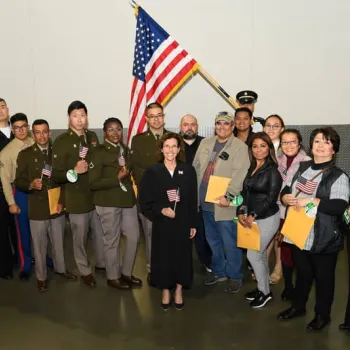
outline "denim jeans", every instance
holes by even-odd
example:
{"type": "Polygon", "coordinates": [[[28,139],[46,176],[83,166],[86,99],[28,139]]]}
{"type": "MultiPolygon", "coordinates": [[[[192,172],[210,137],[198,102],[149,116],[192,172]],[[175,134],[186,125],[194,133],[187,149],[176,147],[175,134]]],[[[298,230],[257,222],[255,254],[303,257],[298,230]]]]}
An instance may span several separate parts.
{"type": "Polygon", "coordinates": [[[242,280],[242,273],[241,269],[242,261],[242,250],[237,247],[237,225],[232,220],[228,221],[215,221],[214,213],[212,212],[203,211],[203,216],[205,227],[205,232],[207,240],[212,251],[212,256],[211,267],[216,276],[220,277],[225,276],[234,280],[242,280]]]}

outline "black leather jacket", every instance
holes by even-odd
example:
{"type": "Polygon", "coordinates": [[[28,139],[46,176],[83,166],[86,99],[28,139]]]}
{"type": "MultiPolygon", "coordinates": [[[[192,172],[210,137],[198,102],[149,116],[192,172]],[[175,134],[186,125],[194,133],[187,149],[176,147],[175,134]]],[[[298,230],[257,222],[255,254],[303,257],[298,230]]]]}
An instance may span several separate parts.
{"type": "Polygon", "coordinates": [[[237,209],[238,214],[244,213],[244,211],[249,215],[253,214],[256,215],[256,219],[261,219],[268,218],[280,210],[277,203],[282,184],[282,179],[278,170],[278,165],[270,160],[266,160],[265,164],[252,175],[254,169],[252,166],[249,170],[243,184],[243,190],[241,194],[243,197],[243,204],[237,209]]]}

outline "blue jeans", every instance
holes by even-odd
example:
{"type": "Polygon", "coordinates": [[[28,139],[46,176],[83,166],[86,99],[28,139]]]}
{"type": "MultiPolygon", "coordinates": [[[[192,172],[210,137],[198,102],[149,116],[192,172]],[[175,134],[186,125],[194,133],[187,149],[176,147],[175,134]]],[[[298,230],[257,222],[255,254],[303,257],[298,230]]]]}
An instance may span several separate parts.
{"type": "Polygon", "coordinates": [[[207,240],[212,251],[211,267],[216,276],[220,277],[225,276],[234,280],[242,280],[242,273],[241,269],[242,261],[242,250],[237,247],[237,225],[232,220],[228,221],[215,221],[214,213],[212,212],[203,211],[203,216],[205,227],[205,232],[207,240]]]}

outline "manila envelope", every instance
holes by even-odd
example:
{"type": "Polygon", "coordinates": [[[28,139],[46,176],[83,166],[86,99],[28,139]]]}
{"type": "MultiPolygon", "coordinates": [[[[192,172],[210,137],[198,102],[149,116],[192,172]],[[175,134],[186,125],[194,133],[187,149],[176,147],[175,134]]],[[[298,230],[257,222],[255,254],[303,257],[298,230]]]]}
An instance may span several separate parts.
{"type": "Polygon", "coordinates": [[[284,224],[280,232],[302,250],[309,235],[315,220],[315,217],[311,218],[306,215],[304,208],[302,208],[297,212],[294,207],[290,207],[287,214],[284,224]]]}
{"type": "Polygon", "coordinates": [[[238,222],[237,225],[237,247],[254,250],[259,251],[260,249],[260,233],[259,228],[256,222],[253,222],[251,228],[246,228],[243,226],[238,222]]]}
{"type": "MultiPolygon", "coordinates": [[[[227,188],[231,180],[231,178],[222,177],[216,176],[212,176],[212,174],[209,178],[209,180],[206,197],[204,201],[217,204],[220,202],[219,201],[215,199],[226,194],[227,188]]],[[[234,206],[233,205],[230,201],[230,206],[234,206]]]]}
{"type": "Polygon", "coordinates": [[[50,211],[50,215],[58,214],[57,213],[57,206],[60,196],[60,187],[56,187],[58,188],[49,189],[48,191],[48,195],[50,211]]]}

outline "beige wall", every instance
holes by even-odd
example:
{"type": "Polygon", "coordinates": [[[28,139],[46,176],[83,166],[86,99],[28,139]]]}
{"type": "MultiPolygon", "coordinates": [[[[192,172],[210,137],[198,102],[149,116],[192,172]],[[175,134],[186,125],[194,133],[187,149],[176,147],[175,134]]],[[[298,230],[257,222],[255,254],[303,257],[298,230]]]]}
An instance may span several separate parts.
{"type": "MultiPolygon", "coordinates": [[[[239,90],[249,88],[256,90],[261,98],[256,109],[256,114],[264,117],[272,113],[280,113],[289,124],[349,123],[346,102],[350,93],[349,81],[350,43],[349,37],[350,29],[350,0],[293,0],[145,0],[140,2],[150,14],[219,81],[226,90],[233,95],[239,90]],[[333,106],[338,106],[346,110],[335,111],[333,106]]],[[[53,128],[66,128],[66,108],[73,99],[80,99],[86,103],[89,109],[91,127],[99,128],[106,116],[119,116],[127,126],[128,115],[135,22],[132,9],[126,0],[0,0],[1,65],[0,86],[0,96],[7,100],[12,112],[26,112],[31,119],[38,117],[47,118],[53,128]]],[[[167,106],[167,125],[176,127],[180,116],[186,113],[197,114],[202,125],[211,125],[213,116],[218,111],[230,108],[200,76],[195,76],[167,106]]]]}

